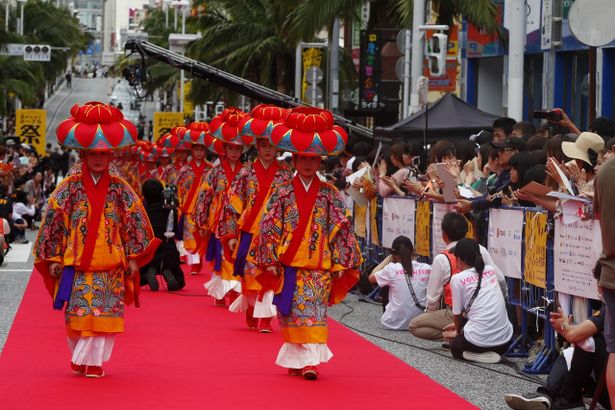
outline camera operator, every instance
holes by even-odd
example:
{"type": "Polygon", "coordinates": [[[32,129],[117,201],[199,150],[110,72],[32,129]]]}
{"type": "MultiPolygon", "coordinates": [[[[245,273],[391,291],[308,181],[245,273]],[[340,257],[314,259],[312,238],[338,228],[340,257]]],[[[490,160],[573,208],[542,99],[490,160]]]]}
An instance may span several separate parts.
{"type": "Polygon", "coordinates": [[[174,186],[170,186],[164,189],[160,180],[150,179],[144,182],[142,188],[146,212],[150,220],[155,236],[163,241],[159,246],[151,262],[141,268],[141,286],[148,285],[152,291],[157,291],[159,286],[156,275],[161,274],[166,281],[168,290],[173,291],[182,289],[185,285],[184,274],[180,267],[179,253],[174,242],[168,236],[174,227],[167,226],[170,212],[174,211],[173,226],[177,224],[176,212],[178,204],[174,186]]]}

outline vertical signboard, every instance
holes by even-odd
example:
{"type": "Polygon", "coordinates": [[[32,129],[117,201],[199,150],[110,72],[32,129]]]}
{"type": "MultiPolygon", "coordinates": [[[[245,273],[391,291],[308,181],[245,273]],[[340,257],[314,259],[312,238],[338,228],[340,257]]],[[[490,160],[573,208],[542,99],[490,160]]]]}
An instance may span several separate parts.
{"type": "Polygon", "coordinates": [[[379,98],[380,86],[380,66],[381,60],[380,53],[381,49],[380,42],[380,33],[376,31],[364,31],[362,34],[362,41],[360,71],[359,96],[359,110],[376,110],[380,108],[379,98]]]}

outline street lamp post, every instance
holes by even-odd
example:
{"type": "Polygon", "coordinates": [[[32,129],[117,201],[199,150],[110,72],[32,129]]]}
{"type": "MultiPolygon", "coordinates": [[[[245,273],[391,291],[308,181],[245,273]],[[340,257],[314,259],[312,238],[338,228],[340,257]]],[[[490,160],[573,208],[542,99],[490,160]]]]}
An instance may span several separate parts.
{"type": "Polygon", "coordinates": [[[22,37],[24,33],[24,4],[25,4],[27,0],[19,0],[17,1],[21,3],[20,14],[20,16],[19,33],[22,37]]]}
{"type": "MultiPolygon", "coordinates": [[[[175,7],[175,30],[177,30],[177,10],[180,9],[182,10],[182,34],[185,34],[185,10],[191,3],[187,0],[174,0],[170,3],[175,7]]],[[[180,112],[184,114],[184,100],[185,96],[184,85],[184,70],[180,70],[180,112]]]]}

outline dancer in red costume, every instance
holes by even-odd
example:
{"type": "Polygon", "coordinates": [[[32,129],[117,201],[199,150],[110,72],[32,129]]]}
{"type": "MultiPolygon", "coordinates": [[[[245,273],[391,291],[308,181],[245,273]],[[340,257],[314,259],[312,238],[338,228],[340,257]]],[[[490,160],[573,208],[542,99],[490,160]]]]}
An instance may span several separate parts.
{"type": "Polygon", "coordinates": [[[199,253],[196,240],[193,234],[196,230],[194,223],[189,216],[193,213],[194,206],[198,197],[199,189],[207,173],[211,168],[211,164],[205,160],[206,150],[206,144],[205,139],[207,134],[209,134],[209,125],[205,122],[195,122],[190,125],[185,138],[189,138],[192,145],[191,156],[191,161],[184,165],[178,174],[177,181],[178,196],[180,204],[181,218],[179,223],[184,247],[188,253],[186,259],[187,263],[190,267],[190,274],[196,274],[200,273],[202,265],[201,260],[203,255],[199,253]]]}
{"type": "Polygon", "coordinates": [[[276,150],[269,142],[269,134],[274,124],[280,122],[288,114],[288,110],[271,105],[261,104],[253,109],[250,116],[245,118],[239,126],[243,135],[251,136],[256,140],[258,157],[253,164],[241,171],[229,194],[229,200],[223,218],[226,224],[220,228],[219,234],[226,246],[225,257],[233,261],[233,274],[242,280],[242,295],[228,309],[234,312],[246,312],[246,323],[250,329],[257,329],[262,333],[272,332],[271,320],[277,313],[273,300],[273,292],[271,281],[263,280],[267,278],[259,268],[246,259],[253,237],[257,232],[266,203],[276,187],[292,178],[292,170],[284,163],[275,160],[276,150]]]}
{"type": "Polygon", "coordinates": [[[223,209],[226,203],[229,189],[242,166],[240,159],[245,147],[252,142],[252,138],[241,135],[238,126],[241,119],[248,115],[244,112],[234,108],[228,108],[219,115],[211,120],[210,125],[213,135],[208,148],[218,154],[220,159],[220,164],[214,167],[203,184],[199,198],[196,205],[194,217],[197,225],[201,231],[202,245],[206,250],[206,260],[213,261],[213,274],[211,280],[204,284],[209,295],[213,296],[217,305],[226,306],[227,294],[232,302],[241,292],[241,283],[237,277],[233,276],[233,265],[229,260],[223,257],[223,251],[220,240],[216,233],[223,209]]]}
{"type": "Polygon", "coordinates": [[[65,319],[69,346],[72,352],[71,368],[75,373],[92,377],[103,377],[102,363],[110,358],[116,334],[124,331],[124,308],[133,302],[138,306],[138,268],[150,261],[159,243],[154,234],[145,211],[136,193],[116,171],[110,173],[111,150],[134,144],[136,137],[136,129],[117,108],[94,102],[81,106],[75,105],[71,111],[72,116],[57,127],[58,140],[64,147],[83,150],[83,163],[78,163],[66,178],[62,180],[50,197],[33,251],[37,269],[43,275],[46,287],[54,299],[54,309],[62,309],[67,301],[65,319]]]}
{"type": "Polygon", "coordinates": [[[317,175],[321,161],[321,156],[338,154],[343,151],[347,136],[342,128],[333,124],[333,117],[330,112],[313,108],[298,108],[291,111],[284,123],[273,126],[271,137],[272,143],[280,149],[293,152],[293,163],[298,173],[291,181],[278,187],[270,199],[248,258],[271,275],[277,275],[282,282],[274,300],[277,307],[280,326],[285,342],[279,352],[276,362],[280,366],[288,368],[289,375],[300,375],[309,380],[317,379],[318,374],[317,365],[327,361],[333,356],[327,345],[328,336],[326,318],[327,306],[341,301],[352,286],[357,282],[362,258],[342,196],[332,184],[320,181],[317,175]]]}

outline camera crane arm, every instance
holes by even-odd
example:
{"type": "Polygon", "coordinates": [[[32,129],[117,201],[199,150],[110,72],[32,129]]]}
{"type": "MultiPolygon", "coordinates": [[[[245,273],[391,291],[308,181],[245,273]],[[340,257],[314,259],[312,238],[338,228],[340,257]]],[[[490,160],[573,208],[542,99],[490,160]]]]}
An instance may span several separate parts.
{"type": "MultiPolygon", "coordinates": [[[[125,50],[133,53],[137,53],[141,56],[143,68],[145,71],[145,55],[159,61],[190,73],[194,76],[202,78],[220,86],[229,89],[253,99],[266,103],[275,104],[279,106],[290,108],[306,106],[301,100],[263,86],[201,62],[143,40],[131,39],[125,44],[125,50]]],[[[335,123],[348,129],[350,133],[360,137],[374,139],[373,131],[366,127],[339,115],[334,114],[335,123]]]]}

